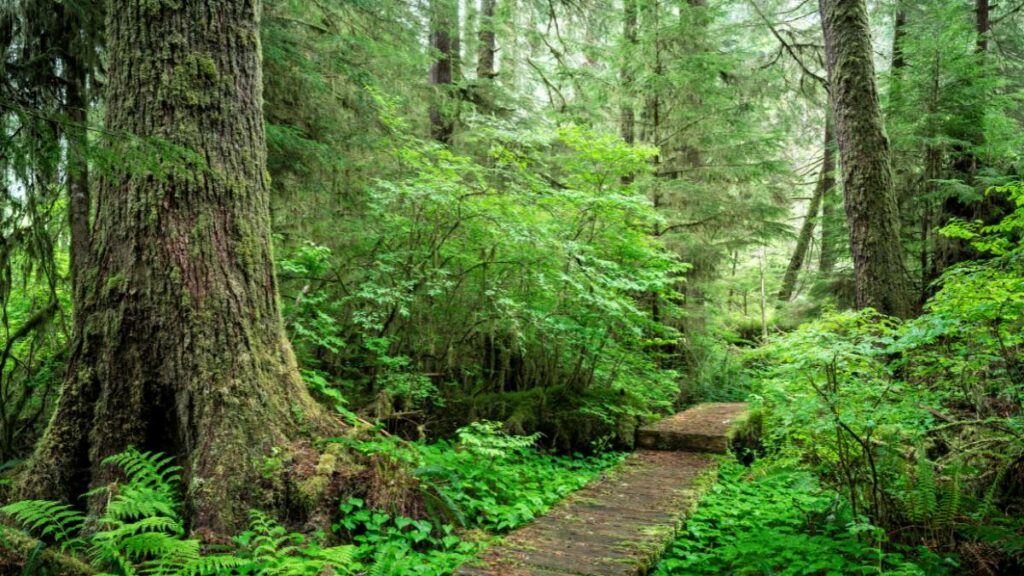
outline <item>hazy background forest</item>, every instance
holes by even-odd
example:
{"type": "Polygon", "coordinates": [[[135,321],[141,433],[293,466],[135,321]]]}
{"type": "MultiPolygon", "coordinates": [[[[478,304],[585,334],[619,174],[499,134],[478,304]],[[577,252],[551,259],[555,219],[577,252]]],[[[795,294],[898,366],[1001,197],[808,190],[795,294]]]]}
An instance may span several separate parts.
{"type": "Polygon", "coordinates": [[[720,481],[659,566],[656,574],[1018,574],[1024,571],[1024,186],[1024,85],[1024,2],[969,0],[263,0],[257,36],[241,40],[231,73],[196,40],[244,2],[153,0],[3,0],[0,4],[0,462],[7,520],[33,536],[5,527],[0,568],[14,574],[447,574],[498,535],[528,521],[614,463],[633,446],[637,426],[701,401],[750,401],[763,434],[753,465],[723,464],[720,481]],[[234,485],[196,484],[212,455],[187,449],[208,423],[224,453],[246,452],[234,485]],[[222,296],[195,288],[218,273],[186,264],[215,259],[218,246],[267,236],[273,245],[237,248],[240,271],[220,285],[226,307],[202,309],[222,296]],[[262,83],[263,135],[209,129],[237,109],[259,119],[259,103],[225,104],[229,81],[262,83]],[[226,199],[255,198],[220,230],[220,213],[175,201],[174,187],[226,199]],[[97,382],[88,423],[75,432],[57,407],[83,379],[97,382]],[[297,388],[263,385],[292,354],[275,332],[280,315],[302,376],[297,388]],[[160,237],[185,239],[170,260],[127,248],[160,237]],[[227,399],[180,422],[183,401],[206,393],[227,399]],[[202,186],[202,165],[222,161],[232,177],[202,186]],[[216,386],[225,373],[254,382],[233,397],[216,386]],[[81,444],[73,467],[57,457],[60,442],[81,444]],[[238,314],[253,322],[219,332],[218,318],[238,314]],[[159,294],[160,317],[131,303],[159,294]],[[162,60],[147,60],[146,48],[163,41],[162,60]],[[146,108],[149,87],[160,104],[146,108]]]}

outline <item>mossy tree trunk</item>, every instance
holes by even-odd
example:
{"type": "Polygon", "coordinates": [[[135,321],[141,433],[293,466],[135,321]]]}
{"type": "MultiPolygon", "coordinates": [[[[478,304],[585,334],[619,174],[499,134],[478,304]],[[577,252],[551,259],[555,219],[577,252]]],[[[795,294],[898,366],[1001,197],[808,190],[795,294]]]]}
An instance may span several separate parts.
{"type": "Polygon", "coordinates": [[[194,527],[228,532],[241,526],[250,507],[279,512],[294,507],[296,479],[287,473],[265,474],[269,455],[301,452],[315,432],[329,432],[335,425],[310,396],[298,374],[279,311],[270,240],[269,193],[263,122],[258,2],[251,0],[111,0],[108,6],[106,129],[117,135],[124,154],[171,145],[191,152],[174,157],[140,158],[119,174],[106,175],[99,181],[93,230],[82,274],[81,322],[74,337],[67,379],[50,425],[19,483],[20,496],[75,500],[85,489],[115,480],[100,460],[131,445],[176,455],[184,469],[187,508],[194,527]]]}
{"type": "Polygon", "coordinates": [[[454,97],[454,86],[459,76],[460,47],[459,42],[459,9],[458,0],[430,0],[429,17],[430,36],[429,41],[435,58],[430,68],[429,79],[436,92],[429,110],[431,135],[436,140],[443,143],[450,143],[454,133],[456,115],[453,108],[457,101],[454,97]]]}
{"type": "MultiPolygon", "coordinates": [[[[833,151],[833,129],[831,117],[827,115],[824,134],[822,167],[814,190],[795,246],[785,273],[782,286],[778,294],[778,299],[782,301],[789,301],[795,291],[800,271],[803,267],[809,249],[824,197],[835,185],[834,177],[835,163],[833,151]]],[[[821,247],[824,249],[824,239],[821,247]]]]}
{"type": "Polygon", "coordinates": [[[496,63],[497,45],[496,27],[497,23],[495,19],[497,0],[481,0],[480,25],[478,37],[479,45],[477,56],[477,77],[482,80],[493,80],[497,75],[496,63]]]}
{"type": "Polygon", "coordinates": [[[913,312],[902,258],[898,211],[893,182],[890,147],[881,115],[875,77],[868,16],[864,0],[819,0],[825,42],[830,96],[842,166],[844,197],[850,236],[850,247],[854,265],[856,303],[859,308],[871,307],[883,313],[905,317],[913,312]]]}

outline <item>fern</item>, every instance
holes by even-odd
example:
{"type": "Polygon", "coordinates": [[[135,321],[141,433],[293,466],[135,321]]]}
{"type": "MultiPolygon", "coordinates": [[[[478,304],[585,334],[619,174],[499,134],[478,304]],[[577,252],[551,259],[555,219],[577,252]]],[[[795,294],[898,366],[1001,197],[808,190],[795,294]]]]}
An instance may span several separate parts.
{"type": "Polygon", "coordinates": [[[908,514],[911,521],[922,524],[932,519],[936,513],[937,499],[936,483],[932,463],[925,458],[923,448],[919,447],[916,475],[916,481],[910,494],[908,514]]]}
{"type": "Polygon", "coordinates": [[[450,486],[459,489],[459,477],[455,472],[445,467],[436,465],[420,466],[412,471],[412,475],[419,480],[420,490],[424,497],[424,502],[431,517],[437,520],[446,520],[457,524],[463,527],[467,526],[465,515],[459,504],[452,499],[444,488],[450,486]]]}
{"type": "Polygon", "coordinates": [[[116,466],[124,472],[127,481],[117,485],[117,493],[112,493],[110,486],[104,486],[91,491],[86,495],[110,494],[112,495],[105,512],[105,519],[130,520],[159,516],[179,519],[180,467],[172,465],[173,458],[150,452],[141,452],[130,446],[126,451],[103,460],[103,464],[116,466]]]}
{"type": "Polygon", "coordinates": [[[1004,463],[999,468],[991,484],[985,491],[984,496],[980,504],[978,512],[980,517],[986,518],[993,514],[996,510],[995,501],[998,490],[1005,478],[1005,476],[1010,467],[1004,463]]]}
{"type": "MultiPolygon", "coordinates": [[[[240,547],[237,554],[202,555],[200,541],[186,538],[180,503],[180,467],[172,465],[173,459],[160,454],[129,448],[126,452],[104,459],[105,464],[118,467],[124,474],[125,481],[91,491],[90,496],[107,495],[107,506],[102,515],[95,520],[96,531],[88,541],[91,564],[101,576],[227,576],[239,574],[258,574],[262,576],[310,576],[349,574],[361,566],[355,561],[356,549],[352,546],[321,547],[301,534],[290,532],[267,515],[256,511],[250,512],[250,529],[235,539],[240,547]]],[[[63,549],[84,549],[87,543],[80,534],[87,516],[68,505],[44,500],[25,500],[3,506],[0,511],[37,536],[60,544],[63,549]]]]}
{"type": "Polygon", "coordinates": [[[355,546],[341,546],[326,548],[321,548],[315,545],[306,545],[306,540],[302,535],[289,532],[265,514],[258,511],[251,511],[249,530],[235,540],[250,550],[251,563],[244,567],[263,576],[316,576],[328,569],[334,569],[337,574],[349,573],[358,566],[354,561],[355,555],[355,546]]]}
{"type": "Polygon", "coordinates": [[[251,565],[250,561],[233,556],[224,554],[216,555],[198,556],[198,546],[197,549],[197,557],[173,566],[173,570],[167,571],[155,567],[144,572],[148,576],[219,576],[239,573],[244,568],[251,565]]]}
{"type": "Polygon", "coordinates": [[[78,548],[84,545],[84,541],[77,536],[85,520],[85,515],[66,504],[43,500],[23,500],[3,506],[0,510],[3,514],[8,515],[34,535],[42,539],[50,539],[59,545],[62,550],[78,548]]]}
{"type": "Polygon", "coordinates": [[[935,518],[937,528],[951,528],[953,525],[961,510],[961,494],[960,467],[958,465],[954,467],[952,477],[948,485],[944,486],[942,491],[943,495],[938,507],[935,518]]]}

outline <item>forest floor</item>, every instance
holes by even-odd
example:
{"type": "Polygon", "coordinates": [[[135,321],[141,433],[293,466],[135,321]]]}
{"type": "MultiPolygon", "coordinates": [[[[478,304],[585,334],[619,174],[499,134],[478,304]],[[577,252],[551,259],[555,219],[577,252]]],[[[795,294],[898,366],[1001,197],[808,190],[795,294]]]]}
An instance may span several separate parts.
{"type": "Polygon", "coordinates": [[[542,517],[515,531],[480,556],[480,562],[465,565],[455,573],[459,576],[631,576],[647,572],[676,536],[683,521],[691,513],[704,490],[712,483],[719,460],[711,454],[729,452],[734,430],[747,414],[747,404],[703,404],[642,429],[638,438],[640,445],[650,449],[637,450],[602,479],[573,494],[542,517]]]}

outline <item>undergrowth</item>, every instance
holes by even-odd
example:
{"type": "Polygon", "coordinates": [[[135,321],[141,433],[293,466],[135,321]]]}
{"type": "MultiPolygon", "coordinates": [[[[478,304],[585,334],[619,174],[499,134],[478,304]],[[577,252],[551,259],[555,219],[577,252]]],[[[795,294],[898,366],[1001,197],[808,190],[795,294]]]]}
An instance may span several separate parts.
{"type": "Polygon", "coordinates": [[[702,499],[695,515],[688,520],[684,531],[655,569],[653,576],[734,574],[738,575],[857,574],[884,574],[888,575],[931,574],[896,552],[887,552],[883,545],[886,533],[860,517],[853,516],[847,502],[833,491],[823,488],[812,473],[794,465],[759,464],[749,469],[736,462],[723,463],[719,480],[702,499]]]}
{"type": "MultiPolygon", "coordinates": [[[[354,449],[395,459],[411,472],[428,506],[423,518],[412,518],[369,506],[364,498],[351,497],[339,503],[337,520],[329,533],[293,533],[262,512],[251,511],[249,529],[224,544],[208,545],[188,534],[182,510],[180,469],[166,456],[131,449],[104,461],[123,472],[123,481],[92,491],[89,496],[102,496],[107,504],[101,516],[92,519],[70,505],[42,500],[15,501],[0,508],[5,517],[41,543],[23,562],[21,574],[42,574],[42,551],[48,549],[86,562],[99,576],[226,576],[230,575],[307,576],[358,574],[387,576],[447,574],[485,547],[494,536],[531,520],[569,493],[580,488],[622,456],[613,454],[596,457],[561,457],[544,455],[532,448],[537,436],[516,437],[504,434],[496,423],[477,422],[461,430],[456,441],[431,444],[411,443],[385,436],[372,440],[348,441],[354,449]]],[[[0,546],[9,547],[10,542],[3,539],[0,546]]]]}

